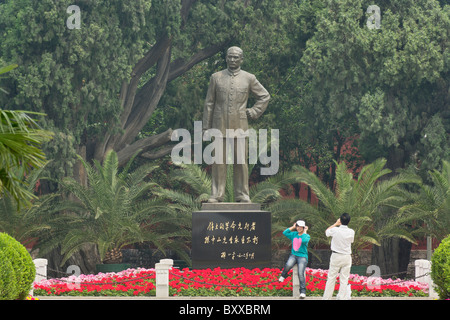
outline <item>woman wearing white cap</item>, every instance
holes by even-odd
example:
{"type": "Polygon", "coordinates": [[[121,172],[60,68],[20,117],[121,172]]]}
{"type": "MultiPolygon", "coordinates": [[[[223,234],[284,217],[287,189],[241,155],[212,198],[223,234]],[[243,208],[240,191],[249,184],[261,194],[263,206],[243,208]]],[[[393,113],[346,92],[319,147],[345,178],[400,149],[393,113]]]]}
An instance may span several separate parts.
{"type": "Polygon", "coordinates": [[[308,253],[307,249],[310,237],[307,233],[308,228],[303,220],[299,220],[291,227],[286,229],[283,234],[292,241],[292,246],[291,253],[285,265],[279,281],[283,282],[285,278],[294,265],[297,264],[298,268],[298,272],[300,287],[300,298],[303,299],[306,297],[306,286],[305,271],[308,260],[308,253]]]}

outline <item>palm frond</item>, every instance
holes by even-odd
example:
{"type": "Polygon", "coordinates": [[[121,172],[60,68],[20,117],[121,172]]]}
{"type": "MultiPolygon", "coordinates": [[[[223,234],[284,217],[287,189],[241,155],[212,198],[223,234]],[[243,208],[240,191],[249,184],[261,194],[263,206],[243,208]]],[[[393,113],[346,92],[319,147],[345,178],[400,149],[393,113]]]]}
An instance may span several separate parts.
{"type": "Polygon", "coordinates": [[[202,170],[200,166],[192,164],[191,165],[179,164],[180,169],[174,171],[170,178],[176,181],[180,181],[185,183],[191,187],[193,192],[198,195],[207,193],[209,194],[211,190],[211,179],[205,170],[202,170]]]}
{"type": "Polygon", "coordinates": [[[328,189],[326,185],[311,171],[303,167],[299,166],[295,166],[294,169],[297,173],[297,181],[305,183],[311,188],[314,193],[320,200],[323,205],[330,210],[336,209],[336,200],[335,196],[332,191],[328,189]]]}

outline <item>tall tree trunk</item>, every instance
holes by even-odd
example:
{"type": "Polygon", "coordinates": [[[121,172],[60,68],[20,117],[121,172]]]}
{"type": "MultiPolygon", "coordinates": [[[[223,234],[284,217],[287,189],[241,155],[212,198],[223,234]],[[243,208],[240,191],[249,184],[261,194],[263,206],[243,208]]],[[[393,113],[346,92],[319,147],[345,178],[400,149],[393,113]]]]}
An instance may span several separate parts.
{"type": "MultiPolygon", "coordinates": [[[[334,153],[334,160],[338,163],[341,156],[341,152],[342,146],[345,140],[345,139],[341,138],[339,132],[334,132],[333,136],[336,144],[336,150],[334,153]]],[[[328,183],[329,187],[330,190],[334,191],[335,189],[336,169],[336,164],[332,161],[331,166],[330,179],[328,183]]]]}
{"type": "Polygon", "coordinates": [[[294,197],[295,199],[299,199],[300,198],[301,184],[302,183],[295,183],[291,186],[293,186],[294,192],[294,197]]]}
{"type": "Polygon", "coordinates": [[[381,275],[395,274],[396,277],[406,277],[407,268],[409,263],[412,244],[405,240],[397,238],[392,238],[381,241],[381,246],[373,246],[372,253],[372,263],[380,267],[381,275]]]}
{"type": "MultiPolygon", "coordinates": [[[[372,264],[379,266],[382,275],[386,274],[401,273],[400,276],[405,276],[409,262],[411,249],[412,245],[408,241],[397,238],[393,238],[389,239],[381,240],[381,246],[373,246],[372,253],[372,264]]],[[[406,156],[404,150],[400,148],[396,148],[392,147],[387,158],[386,167],[393,171],[392,173],[384,176],[383,178],[389,178],[396,174],[395,170],[399,168],[403,168],[406,162],[406,156]]]]}
{"type": "Polygon", "coordinates": [[[67,271],[70,266],[75,266],[80,268],[81,274],[96,274],[96,265],[101,263],[98,251],[95,245],[84,245],[82,249],[71,257],[61,266],[62,257],[60,253],[60,249],[59,247],[53,250],[44,257],[48,260],[48,278],[59,278],[68,276],[67,271]]]}
{"type": "Polygon", "coordinates": [[[133,69],[130,81],[122,84],[119,98],[123,109],[120,119],[120,127],[124,132],[117,134],[108,134],[104,137],[99,138],[92,146],[93,150],[88,151],[87,154],[92,154],[95,159],[102,161],[109,149],[117,152],[120,165],[124,164],[137,152],[149,159],[155,159],[169,154],[172,149],[166,145],[171,141],[172,128],[160,134],[135,141],[136,137],[152,116],[166,88],[167,83],[177,78],[189,70],[195,65],[217,53],[229,43],[229,39],[223,42],[209,46],[199,51],[189,58],[183,59],[177,59],[171,62],[171,39],[164,35],[159,40],[136,65],[133,69]],[[138,90],[138,84],[143,74],[152,67],[156,68],[156,75],[138,90]]]}

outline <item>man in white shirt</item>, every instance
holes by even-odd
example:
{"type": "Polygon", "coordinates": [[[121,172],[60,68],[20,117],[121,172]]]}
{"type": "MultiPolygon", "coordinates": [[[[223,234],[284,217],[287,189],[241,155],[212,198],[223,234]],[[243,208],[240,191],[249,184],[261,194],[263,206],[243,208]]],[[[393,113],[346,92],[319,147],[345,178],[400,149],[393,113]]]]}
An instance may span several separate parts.
{"type": "Polygon", "coordinates": [[[352,264],[351,251],[351,242],[353,244],[355,232],[347,226],[350,221],[350,215],[347,213],[343,213],[336,223],[330,226],[325,232],[327,237],[332,237],[331,244],[331,248],[332,252],[330,260],[330,264],[327,281],[323,297],[324,300],[330,300],[334,291],[336,278],[339,272],[340,276],[340,283],[338,295],[338,299],[346,299],[348,293],[347,292],[348,279],[350,274],[350,269],[352,264]]]}

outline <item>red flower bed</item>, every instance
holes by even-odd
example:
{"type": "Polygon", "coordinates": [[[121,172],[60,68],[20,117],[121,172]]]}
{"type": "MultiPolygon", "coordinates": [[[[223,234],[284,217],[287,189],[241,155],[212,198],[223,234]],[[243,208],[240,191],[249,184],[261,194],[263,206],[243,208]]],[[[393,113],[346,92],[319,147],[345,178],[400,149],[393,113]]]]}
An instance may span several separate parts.
{"type": "MultiPolygon", "coordinates": [[[[283,282],[277,281],[281,274],[281,270],[277,268],[257,269],[250,270],[243,268],[226,269],[217,268],[201,270],[172,269],[169,274],[169,294],[183,296],[292,296],[292,271],[283,282]]],[[[156,294],[154,269],[143,269],[139,268],[126,270],[119,273],[110,273],[106,274],[73,276],[66,278],[45,280],[35,284],[34,289],[35,295],[112,296],[152,296],[156,294]]],[[[377,279],[373,279],[351,274],[349,282],[352,287],[352,296],[427,296],[427,286],[418,282],[377,279]]],[[[327,271],[307,268],[306,273],[306,282],[307,296],[322,296],[326,284],[327,271]]],[[[335,289],[339,290],[339,283],[337,282],[335,289]]]]}

